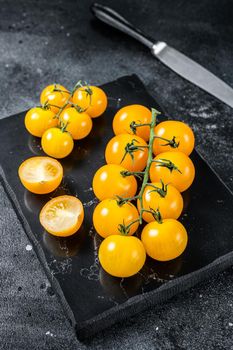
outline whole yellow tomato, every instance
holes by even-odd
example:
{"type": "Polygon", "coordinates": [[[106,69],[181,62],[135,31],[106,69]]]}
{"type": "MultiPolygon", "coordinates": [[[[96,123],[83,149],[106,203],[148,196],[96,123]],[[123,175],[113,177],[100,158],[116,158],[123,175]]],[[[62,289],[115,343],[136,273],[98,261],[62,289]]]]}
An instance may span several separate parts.
{"type": "Polygon", "coordinates": [[[104,113],[107,107],[107,97],[105,93],[101,88],[94,86],[83,86],[79,88],[78,88],[73,95],[73,102],[83,109],[88,113],[91,118],[95,118],[98,117],[104,113]]]}
{"type": "Polygon", "coordinates": [[[153,153],[156,155],[165,152],[170,151],[174,152],[179,151],[184,153],[189,156],[194,148],[195,138],[192,129],[186,124],[182,122],[178,121],[168,120],[170,121],[165,121],[158,124],[155,128],[155,136],[159,137],[155,139],[153,145],[153,153]]]}
{"type": "Polygon", "coordinates": [[[103,166],[97,170],[94,176],[92,185],[95,195],[99,200],[103,200],[109,198],[114,198],[118,196],[125,198],[132,197],[136,194],[137,188],[137,182],[134,176],[125,176],[121,174],[128,170],[119,165],[112,164],[108,164],[103,166]]]}
{"type": "Polygon", "coordinates": [[[43,133],[48,129],[52,127],[54,127],[58,125],[58,121],[55,117],[55,114],[49,109],[45,109],[41,107],[36,107],[31,109],[26,113],[25,120],[25,126],[29,133],[37,137],[42,137],[43,133]]]}
{"type": "Polygon", "coordinates": [[[131,236],[137,229],[139,225],[138,218],[139,220],[139,215],[136,207],[131,203],[119,204],[116,199],[105,199],[98,204],[95,209],[93,215],[93,222],[95,229],[102,237],[106,238],[107,236],[121,234],[129,224],[130,226],[126,233],[131,236]],[[136,222],[134,224],[130,225],[132,222],[136,222]]]}
{"type": "Polygon", "coordinates": [[[63,158],[67,156],[72,152],[74,145],[74,143],[71,134],[59,128],[50,128],[43,134],[41,143],[43,151],[50,156],[56,158],[63,158]]]}
{"type": "MultiPolygon", "coordinates": [[[[176,219],[180,216],[183,209],[183,199],[179,191],[175,187],[170,184],[166,186],[160,182],[156,182],[147,185],[144,190],[142,198],[142,202],[143,208],[147,210],[143,212],[143,218],[146,222],[150,222],[155,220],[152,214],[146,211],[155,210],[159,209],[163,219],[172,218],[176,219]]],[[[141,205],[139,198],[137,201],[138,210],[140,211],[141,205]]]]}
{"type": "Polygon", "coordinates": [[[195,175],[195,169],[193,163],[189,157],[185,154],[181,152],[164,152],[156,156],[153,161],[150,168],[150,178],[152,182],[157,182],[161,180],[165,183],[169,183],[174,185],[181,193],[190,187],[194,179],[195,175]]]}
{"type": "Polygon", "coordinates": [[[59,84],[52,84],[43,89],[40,96],[40,101],[43,106],[47,102],[50,106],[51,104],[50,109],[55,113],[59,112],[59,108],[63,107],[66,102],[69,99],[71,102],[70,94],[68,90],[63,86],[59,84]],[[60,91],[55,91],[57,90],[62,90],[60,91]]]}
{"type": "Polygon", "coordinates": [[[91,131],[93,123],[92,124],[92,120],[90,117],[86,112],[82,112],[82,113],[78,112],[76,108],[72,107],[71,107],[62,111],[61,115],[60,116],[60,120],[65,124],[67,124],[66,131],[70,132],[74,140],[77,140],[85,138],[91,131]]]}
{"type": "MultiPolygon", "coordinates": [[[[135,124],[150,124],[152,116],[151,110],[142,105],[134,104],[133,105],[129,105],[122,108],[115,114],[113,121],[113,130],[116,135],[128,133],[129,134],[134,134],[133,130],[131,127],[135,124]]],[[[135,134],[140,137],[146,141],[149,141],[150,128],[148,125],[144,125],[139,127],[139,126],[135,128],[135,134]]]]}
{"type": "Polygon", "coordinates": [[[161,261],[168,261],[176,258],[182,254],[185,249],[187,245],[188,238],[186,230],[182,224],[178,221],[174,219],[164,219],[162,223],[159,223],[156,221],[151,222],[144,227],[142,232],[141,239],[147,253],[150,257],[156,260],[161,261]]]}
{"type": "Polygon", "coordinates": [[[40,213],[40,222],[47,232],[51,233],[52,235],[64,237],[70,236],[78,231],[84,219],[84,211],[83,206],[80,200],[73,196],[65,195],[63,196],[59,196],[52,199],[44,205],[40,213]]]}
{"type": "Polygon", "coordinates": [[[132,236],[122,235],[111,235],[104,239],[100,246],[98,255],[100,263],[103,269],[108,273],[113,276],[123,278],[132,276],[139,272],[145,263],[146,255],[144,247],[141,241],[137,238],[132,236]]]}
{"type": "Polygon", "coordinates": [[[55,190],[60,184],[62,180],[63,174],[63,169],[61,164],[56,160],[52,158],[48,157],[44,157],[36,156],[37,157],[32,157],[24,161],[20,166],[18,172],[21,181],[25,188],[31,192],[38,194],[46,194],[51,192],[55,190]]]}
{"type": "Polygon", "coordinates": [[[138,172],[143,170],[146,166],[148,157],[148,146],[146,142],[141,138],[135,135],[125,134],[121,134],[112,138],[108,143],[106,147],[105,154],[105,159],[108,164],[119,164],[126,168],[127,170],[132,171],[138,172]]]}

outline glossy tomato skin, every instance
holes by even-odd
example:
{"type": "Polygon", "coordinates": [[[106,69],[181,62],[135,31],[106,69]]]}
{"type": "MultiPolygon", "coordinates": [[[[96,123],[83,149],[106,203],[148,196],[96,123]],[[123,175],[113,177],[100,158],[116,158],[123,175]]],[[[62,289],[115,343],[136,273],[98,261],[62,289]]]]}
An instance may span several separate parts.
{"type": "Polygon", "coordinates": [[[187,245],[188,240],[188,236],[186,230],[182,224],[178,221],[174,219],[164,219],[161,224],[156,221],[151,222],[144,227],[142,232],[141,239],[147,253],[150,257],[156,260],[161,261],[168,261],[176,258],[182,254],[185,249],[187,245]]]}
{"type": "MultiPolygon", "coordinates": [[[[115,134],[116,135],[128,133],[129,134],[134,134],[130,127],[131,123],[136,122],[134,123],[141,124],[149,124],[151,121],[152,115],[151,110],[150,110],[146,107],[142,105],[135,104],[133,105],[129,105],[122,108],[115,114],[113,121],[113,130],[115,134]]],[[[149,140],[150,128],[149,126],[141,126],[136,128],[136,135],[147,141],[149,140]]]]}
{"type": "Polygon", "coordinates": [[[29,191],[36,194],[46,194],[51,192],[55,190],[60,184],[62,180],[63,176],[63,169],[61,164],[55,159],[49,157],[45,157],[35,156],[37,157],[32,157],[25,160],[20,166],[18,170],[18,174],[21,181],[25,188],[29,191]]]}
{"type": "Polygon", "coordinates": [[[52,84],[43,89],[40,96],[40,101],[43,106],[46,103],[54,105],[49,108],[55,113],[59,112],[59,108],[56,108],[59,107],[63,107],[66,102],[69,99],[71,102],[72,100],[70,97],[69,91],[63,86],[59,84],[52,84]],[[58,91],[54,91],[54,87],[55,88],[62,90],[62,92],[58,91]],[[57,107],[55,107],[53,106],[57,106],[57,107]]]}
{"type": "Polygon", "coordinates": [[[103,269],[108,273],[113,276],[123,278],[132,276],[139,272],[145,263],[146,255],[144,247],[141,241],[137,238],[133,236],[113,235],[104,239],[100,246],[98,255],[100,263],[103,269]]]}
{"type": "Polygon", "coordinates": [[[179,151],[184,153],[189,156],[194,149],[195,139],[194,134],[191,128],[186,124],[180,121],[168,120],[170,121],[165,121],[158,124],[155,128],[155,135],[167,139],[172,140],[174,136],[177,144],[179,143],[178,147],[174,148],[169,145],[164,145],[168,142],[159,138],[155,138],[153,145],[153,153],[156,155],[168,151],[175,152],[179,151]]]}
{"type": "MultiPolygon", "coordinates": [[[[163,219],[170,218],[176,219],[180,216],[183,209],[183,199],[179,191],[175,187],[168,183],[166,195],[163,197],[157,192],[155,190],[152,186],[155,186],[161,190],[162,186],[161,182],[157,182],[150,185],[146,186],[142,196],[143,204],[143,208],[147,210],[153,209],[154,211],[159,210],[163,219]]],[[[152,214],[147,212],[143,212],[143,218],[146,222],[150,222],[155,220],[152,214]]],[[[140,211],[141,205],[138,198],[137,203],[138,210],[140,211]]]]}
{"type": "Polygon", "coordinates": [[[72,137],[69,133],[58,128],[50,128],[43,134],[41,143],[43,151],[50,156],[56,158],[63,158],[67,156],[72,152],[74,145],[74,143],[72,137]]]}
{"type": "Polygon", "coordinates": [[[43,133],[48,129],[52,127],[56,127],[58,125],[58,121],[55,117],[55,113],[48,109],[44,109],[40,107],[36,107],[31,109],[26,113],[25,118],[25,126],[28,132],[32,135],[38,137],[42,137],[43,133]]]}
{"type": "MultiPolygon", "coordinates": [[[[99,235],[106,239],[107,236],[120,234],[119,225],[124,225],[126,226],[135,221],[138,220],[139,216],[137,209],[132,203],[126,203],[122,205],[118,204],[117,200],[113,199],[105,199],[98,204],[95,209],[93,215],[93,222],[95,229],[99,235]]],[[[128,235],[133,235],[139,226],[139,222],[135,222],[134,224],[130,226],[129,230],[128,235]]]]}
{"type": "Polygon", "coordinates": [[[72,235],[78,231],[82,224],[84,219],[84,211],[83,206],[80,200],[73,196],[68,195],[64,195],[53,198],[44,205],[40,213],[39,217],[41,225],[45,228],[46,231],[55,236],[63,237],[67,237],[72,235]],[[72,221],[67,224],[67,219],[72,216],[72,221]],[[66,215],[65,212],[72,213],[72,215],[66,215]],[[66,222],[64,226],[65,220],[66,222]]]}
{"type": "Polygon", "coordinates": [[[142,171],[146,167],[148,156],[148,152],[147,143],[141,138],[135,135],[124,134],[120,134],[112,138],[108,143],[106,147],[105,154],[105,159],[108,164],[117,164],[121,165],[130,171],[142,171]],[[133,154],[134,159],[131,158],[130,154],[127,154],[123,161],[126,145],[132,143],[133,141],[135,146],[141,146],[145,147],[145,148],[134,151],[133,154]]]}
{"type": "Polygon", "coordinates": [[[103,200],[109,198],[115,198],[116,196],[120,196],[125,198],[132,197],[136,194],[137,188],[137,182],[134,176],[125,176],[127,177],[122,176],[121,172],[127,170],[119,165],[109,164],[103,166],[97,170],[94,176],[92,185],[95,195],[99,200],[103,200]]]}
{"type": "Polygon", "coordinates": [[[78,88],[75,92],[73,96],[73,102],[83,109],[88,113],[91,118],[96,118],[103,114],[105,111],[107,107],[107,97],[105,93],[101,88],[94,86],[90,86],[88,87],[85,86],[78,88]],[[90,88],[92,92],[92,93],[91,97],[85,90],[86,88],[90,88]]]}
{"type": "Polygon", "coordinates": [[[93,123],[92,124],[92,120],[89,115],[85,112],[80,113],[73,107],[71,107],[66,109],[62,112],[60,116],[60,120],[65,124],[67,124],[66,130],[71,134],[74,140],[79,140],[84,138],[91,132],[93,123]]]}
{"type": "Polygon", "coordinates": [[[173,163],[180,171],[180,172],[174,168],[171,172],[167,167],[159,166],[159,163],[153,162],[150,168],[150,178],[152,182],[157,182],[161,180],[165,183],[173,184],[181,193],[190,187],[194,179],[195,175],[195,168],[190,158],[185,154],[181,152],[165,152],[161,153],[154,158],[154,160],[164,162],[164,159],[173,163]]]}

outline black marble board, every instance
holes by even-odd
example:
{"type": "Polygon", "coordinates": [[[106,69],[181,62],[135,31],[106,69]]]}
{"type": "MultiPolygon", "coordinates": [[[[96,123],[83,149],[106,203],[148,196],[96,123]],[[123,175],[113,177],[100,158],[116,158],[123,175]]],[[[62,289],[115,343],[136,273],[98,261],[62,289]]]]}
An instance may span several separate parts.
{"type": "Polygon", "coordinates": [[[43,154],[40,145],[40,140],[29,135],[25,129],[23,121],[25,113],[21,113],[0,121],[0,132],[1,142],[0,161],[3,171],[0,178],[34,247],[51,283],[58,295],[70,320],[75,327],[79,338],[87,337],[116,322],[139,312],[148,307],[166,300],[172,296],[232,264],[233,260],[233,240],[232,236],[233,218],[233,198],[231,193],[209,166],[195,150],[191,156],[196,168],[196,177],[191,189],[184,193],[185,209],[181,219],[187,229],[189,236],[188,247],[181,257],[167,263],[159,263],[149,259],[140,273],[128,279],[113,278],[103,271],[98,264],[97,253],[101,240],[92,227],[92,212],[97,201],[94,197],[91,187],[93,174],[104,162],[104,150],[107,142],[113,135],[111,125],[115,111],[126,104],[139,103],[162,110],[158,102],[153,100],[137,76],[126,76],[103,86],[109,98],[109,105],[105,115],[94,121],[94,128],[90,136],[83,141],[77,143],[71,155],[62,161],[65,174],[62,185],[54,193],[44,196],[33,195],[23,188],[17,176],[17,170],[20,163],[30,156],[43,154]],[[71,238],[63,239],[56,238],[44,232],[38,221],[38,214],[41,208],[50,198],[65,193],[76,195],[83,201],[85,209],[85,222],[81,230],[71,238]]]}

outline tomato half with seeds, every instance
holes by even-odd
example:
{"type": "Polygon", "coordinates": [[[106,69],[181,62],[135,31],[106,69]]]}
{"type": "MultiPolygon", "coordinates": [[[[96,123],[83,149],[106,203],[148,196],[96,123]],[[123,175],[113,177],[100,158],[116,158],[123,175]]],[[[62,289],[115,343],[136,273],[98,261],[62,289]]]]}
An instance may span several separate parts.
{"type": "Polygon", "coordinates": [[[41,107],[36,107],[31,109],[26,113],[25,118],[25,126],[28,132],[32,135],[38,137],[42,137],[43,133],[48,129],[52,127],[56,127],[58,125],[58,121],[55,117],[55,113],[53,112],[49,109],[45,109],[41,107]]]}
{"type": "Polygon", "coordinates": [[[117,164],[121,165],[127,169],[127,170],[132,171],[138,172],[143,170],[146,166],[148,157],[148,146],[146,142],[141,138],[135,135],[124,134],[120,134],[112,138],[108,143],[106,147],[105,154],[105,159],[108,164],[117,164]]]}
{"type": "Polygon", "coordinates": [[[137,189],[137,182],[134,176],[124,176],[123,173],[128,170],[119,165],[112,164],[108,164],[103,166],[97,170],[94,176],[92,185],[95,195],[99,200],[103,200],[109,198],[114,198],[118,196],[125,198],[133,197],[136,193],[137,189]]]}
{"type": "Polygon", "coordinates": [[[123,204],[119,204],[119,202],[115,199],[105,199],[98,204],[95,209],[93,215],[93,222],[95,229],[99,235],[105,238],[111,235],[115,235],[123,233],[130,235],[134,234],[137,229],[139,225],[138,218],[139,220],[139,214],[137,208],[131,203],[127,202],[123,204]],[[130,226],[127,231],[125,231],[128,225],[130,226]]]}
{"type": "Polygon", "coordinates": [[[63,130],[59,128],[51,128],[46,131],[45,132],[42,137],[41,143],[43,151],[50,156],[56,158],[63,158],[67,156],[72,152],[74,145],[74,143],[72,137],[68,132],[63,130]]]}
{"type": "Polygon", "coordinates": [[[40,212],[40,224],[44,227],[46,231],[56,236],[66,237],[72,235],[78,231],[81,226],[84,219],[84,211],[83,206],[80,200],[73,196],[65,195],[56,197],[47,202],[40,212]]]}
{"type": "Polygon", "coordinates": [[[62,112],[60,116],[60,120],[66,125],[67,123],[66,131],[68,131],[72,136],[74,140],[79,140],[84,138],[91,132],[93,123],[92,124],[92,120],[90,117],[86,112],[81,112],[80,114],[76,108],[72,107],[66,109],[62,112]]]}
{"type": "Polygon", "coordinates": [[[55,190],[60,184],[62,180],[63,176],[63,169],[61,164],[55,159],[48,157],[41,157],[32,157],[24,161],[20,166],[18,172],[19,177],[21,181],[25,188],[31,192],[38,194],[46,194],[51,192],[55,190]]]}
{"type": "Polygon", "coordinates": [[[113,121],[113,130],[116,135],[128,133],[129,134],[134,134],[140,137],[146,141],[150,140],[149,139],[150,131],[150,127],[147,125],[140,126],[133,128],[134,124],[148,124],[151,122],[152,114],[151,110],[142,105],[134,104],[133,105],[129,105],[122,108],[115,114],[113,121]]]}
{"type": "MultiPolygon", "coordinates": [[[[172,218],[176,219],[180,216],[183,209],[183,199],[179,191],[175,187],[170,184],[166,185],[160,182],[155,182],[147,185],[143,193],[142,199],[142,203],[143,207],[146,211],[144,211],[142,216],[145,221],[148,222],[154,221],[155,219],[152,214],[147,211],[155,211],[155,212],[159,209],[163,219],[172,218]]],[[[141,207],[141,203],[139,199],[137,201],[137,205],[139,212],[141,207]]]]}
{"type": "Polygon", "coordinates": [[[168,120],[170,121],[165,121],[158,124],[155,128],[155,135],[156,137],[153,144],[153,153],[156,155],[168,151],[175,152],[179,151],[184,153],[189,156],[194,149],[195,139],[194,134],[191,128],[186,124],[180,121],[168,120]]]}
{"type": "Polygon", "coordinates": [[[139,272],[143,266],[145,262],[146,256],[145,249],[141,241],[137,238],[132,236],[120,235],[113,235],[104,239],[100,246],[98,254],[99,260],[102,267],[106,272],[113,276],[123,278],[132,276],[139,272]]]}
{"type": "Polygon", "coordinates": [[[66,102],[69,99],[71,102],[70,94],[68,90],[63,86],[59,84],[52,84],[43,89],[41,93],[40,98],[41,105],[43,105],[47,103],[50,105],[50,109],[55,113],[59,112],[59,108],[63,107],[66,102]],[[56,90],[61,90],[59,91],[56,90]]]}
{"type": "Polygon", "coordinates": [[[105,93],[101,88],[94,86],[82,86],[76,90],[73,96],[73,102],[83,109],[88,113],[91,118],[96,118],[102,115],[105,111],[107,107],[107,97],[105,93]]]}
{"type": "Polygon", "coordinates": [[[153,161],[150,168],[150,178],[152,182],[158,182],[161,180],[165,183],[169,183],[175,186],[181,193],[190,187],[194,179],[195,175],[195,168],[191,159],[185,154],[181,152],[164,152],[156,156],[153,161]]]}
{"type": "Polygon", "coordinates": [[[148,255],[152,258],[159,261],[168,261],[176,258],[182,254],[187,246],[188,238],[187,232],[184,226],[178,221],[174,219],[164,219],[162,223],[155,221],[151,222],[144,227],[142,231],[141,238],[143,244],[148,255]]]}

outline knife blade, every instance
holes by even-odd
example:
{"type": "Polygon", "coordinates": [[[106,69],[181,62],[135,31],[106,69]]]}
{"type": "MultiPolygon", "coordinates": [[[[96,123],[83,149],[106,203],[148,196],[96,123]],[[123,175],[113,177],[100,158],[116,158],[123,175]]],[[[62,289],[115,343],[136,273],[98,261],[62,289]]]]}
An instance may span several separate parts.
{"type": "Polygon", "coordinates": [[[96,3],[91,6],[91,10],[95,17],[107,24],[134,38],[149,48],[154,56],[164,64],[179,75],[220,100],[229,106],[233,108],[233,89],[222,80],[205,68],[179,51],[171,47],[164,42],[158,41],[156,42],[151,38],[135,27],[117,12],[110,8],[96,3]]]}

